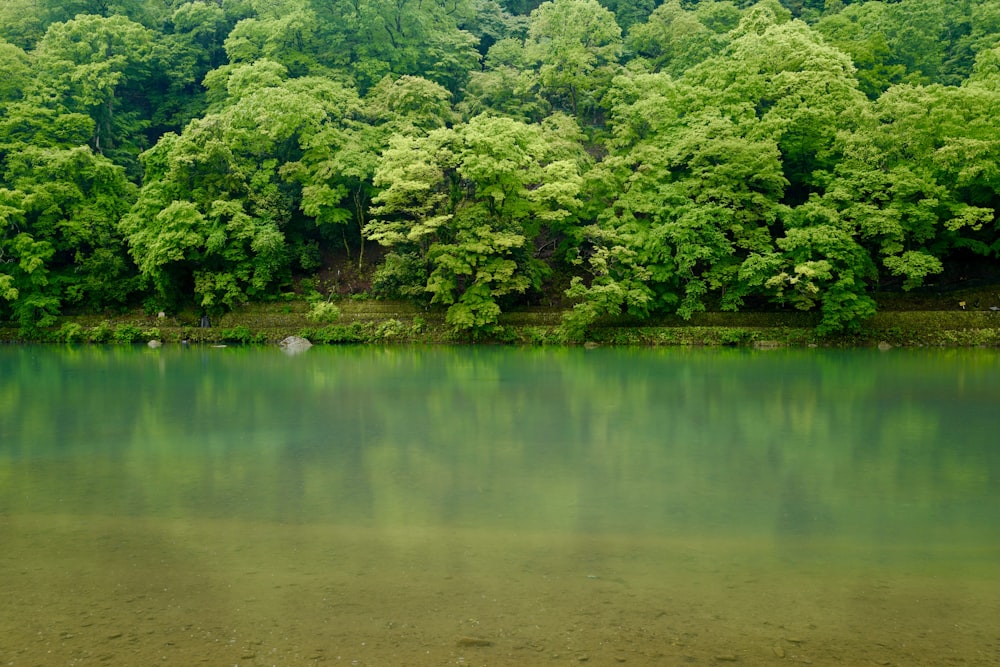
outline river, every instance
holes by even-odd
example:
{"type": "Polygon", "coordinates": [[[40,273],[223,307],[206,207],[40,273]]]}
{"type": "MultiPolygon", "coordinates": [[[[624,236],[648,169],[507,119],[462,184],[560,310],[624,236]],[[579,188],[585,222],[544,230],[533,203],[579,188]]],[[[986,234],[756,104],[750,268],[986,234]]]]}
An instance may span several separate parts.
{"type": "Polygon", "coordinates": [[[1000,356],[994,350],[831,350],[317,347],[292,357],[275,348],[4,347],[0,356],[0,665],[713,665],[997,665],[1000,653],[1000,356]]]}

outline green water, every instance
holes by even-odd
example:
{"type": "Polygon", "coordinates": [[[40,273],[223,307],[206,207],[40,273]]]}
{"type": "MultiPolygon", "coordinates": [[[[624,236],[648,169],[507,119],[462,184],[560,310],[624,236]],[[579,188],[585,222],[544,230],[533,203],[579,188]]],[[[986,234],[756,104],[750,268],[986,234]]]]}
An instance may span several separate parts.
{"type": "Polygon", "coordinates": [[[803,351],[444,348],[315,348],[294,357],[275,349],[167,347],[161,349],[0,347],[0,665],[116,664],[321,665],[787,664],[996,665],[1000,659],[1000,356],[994,351],[803,351]]]}

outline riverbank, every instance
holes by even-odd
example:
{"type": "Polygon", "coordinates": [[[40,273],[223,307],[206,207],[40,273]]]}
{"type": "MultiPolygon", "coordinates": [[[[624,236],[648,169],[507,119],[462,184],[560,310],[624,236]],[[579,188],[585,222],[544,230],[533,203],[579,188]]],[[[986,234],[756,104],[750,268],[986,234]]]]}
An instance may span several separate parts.
{"type": "MultiPolygon", "coordinates": [[[[156,340],[166,343],[256,344],[274,343],[290,335],[304,336],[315,344],[395,344],[402,343],[449,344],[473,342],[499,344],[540,345],[567,343],[560,329],[562,310],[532,309],[504,314],[496,331],[476,339],[454,333],[445,322],[443,312],[426,311],[406,302],[345,299],[335,302],[340,314],[331,322],[319,323],[309,318],[313,306],[305,300],[251,304],[216,318],[205,328],[195,312],[148,314],[139,311],[114,315],[90,314],[61,317],[55,326],[28,334],[9,323],[0,327],[0,342],[135,344],[156,340]]],[[[880,303],[880,312],[854,333],[830,337],[816,335],[817,313],[789,312],[701,313],[686,321],[676,316],[640,321],[623,318],[605,321],[590,329],[582,340],[568,342],[608,345],[803,346],[1000,346],[1000,302],[996,289],[956,292],[939,298],[887,297],[880,303]]]]}

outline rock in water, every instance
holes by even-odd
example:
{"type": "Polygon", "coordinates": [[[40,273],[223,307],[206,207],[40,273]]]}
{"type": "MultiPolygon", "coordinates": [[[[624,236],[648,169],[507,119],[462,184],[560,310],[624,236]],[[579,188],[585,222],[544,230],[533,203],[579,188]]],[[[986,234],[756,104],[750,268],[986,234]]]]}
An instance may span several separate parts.
{"type": "Polygon", "coordinates": [[[308,339],[298,336],[289,336],[281,341],[279,345],[287,354],[298,354],[312,347],[312,343],[308,339]]]}
{"type": "Polygon", "coordinates": [[[493,645],[493,642],[487,639],[476,637],[471,637],[467,636],[465,637],[460,637],[456,642],[456,646],[461,647],[488,647],[493,645]]]}

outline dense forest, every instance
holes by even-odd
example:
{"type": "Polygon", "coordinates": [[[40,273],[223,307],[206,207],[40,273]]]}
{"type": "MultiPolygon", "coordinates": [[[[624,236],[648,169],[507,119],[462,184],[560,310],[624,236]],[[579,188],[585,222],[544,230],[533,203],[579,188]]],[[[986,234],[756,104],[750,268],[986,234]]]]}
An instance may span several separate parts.
{"type": "Polygon", "coordinates": [[[443,309],[455,331],[488,332],[502,312],[530,305],[566,304],[565,328],[570,335],[609,315],[689,317],[706,309],[796,308],[821,312],[821,334],[849,329],[874,313],[879,290],[907,290],[989,269],[1000,252],[1000,0],[761,0],[293,0],[3,0],[0,13],[0,316],[27,330],[50,326],[61,313],[142,307],[148,312],[195,308],[210,314],[295,292],[328,290],[334,267],[370,269],[365,294],[443,309]]]}

